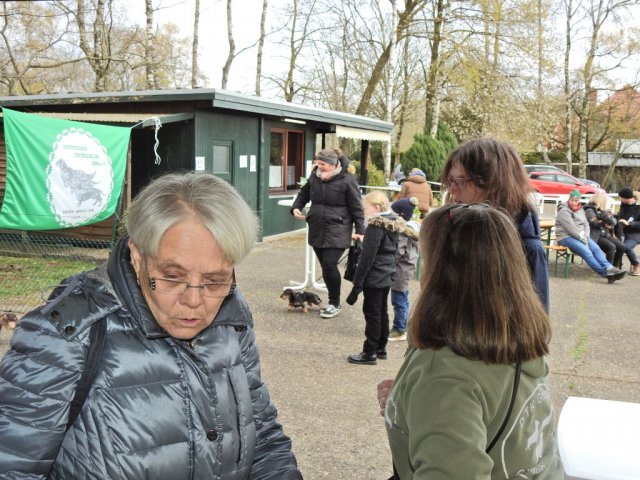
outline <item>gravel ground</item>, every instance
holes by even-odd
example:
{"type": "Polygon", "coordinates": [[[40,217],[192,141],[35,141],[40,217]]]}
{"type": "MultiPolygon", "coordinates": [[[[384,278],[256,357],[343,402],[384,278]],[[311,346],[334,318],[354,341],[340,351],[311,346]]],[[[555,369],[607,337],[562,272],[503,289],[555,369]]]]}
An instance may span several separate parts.
{"type": "MultiPolygon", "coordinates": [[[[354,307],[345,305],[340,315],[332,319],[321,319],[316,310],[306,314],[300,311],[288,312],[286,302],[278,297],[290,280],[301,281],[304,273],[304,235],[295,234],[261,243],[237,269],[238,282],[253,310],[257,337],[262,357],[263,376],[269,387],[285,431],[293,439],[293,448],[305,479],[387,479],[391,474],[391,460],[382,418],[379,414],[375,394],[377,381],[395,375],[402,362],[404,342],[389,343],[389,359],[374,366],[351,365],[346,362],[346,355],[361,351],[364,327],[360,299],[354,307]]],[[[551,277],[552,317],[554,332],[550,358],[553,403],[558,413],[568,396],[583,396],[640,403],[640,354],[636,345],[640,334],[640,320],[636,301],[640,285],[640,277],[627,277],[611,286],[578,262],[570,267],[570,279],[551,277]]],[[[10,332],[4,329],[0,332],[0,355],[7,349],[10,332]]],[[[411,299],[415,299],[419,286],[416,280],[411,285],[411,299]]],[[[343,299],[349,293],[350,284],[343,284],[343,299]]],[[[319,294],[326,302],[326,293],[319,294]]]]}

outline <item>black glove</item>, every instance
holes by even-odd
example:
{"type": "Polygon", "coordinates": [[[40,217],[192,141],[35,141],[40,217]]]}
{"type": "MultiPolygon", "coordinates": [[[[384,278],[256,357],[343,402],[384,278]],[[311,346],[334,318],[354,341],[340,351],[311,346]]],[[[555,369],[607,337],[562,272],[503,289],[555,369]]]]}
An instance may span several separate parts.
{"type": "Polygon", "coordinates": [[[352,305],[356,303],[359,294],[360,294],[362,290],[361,288],[353,287],[351,291],[346,300],[347,304],[352,305]]]}

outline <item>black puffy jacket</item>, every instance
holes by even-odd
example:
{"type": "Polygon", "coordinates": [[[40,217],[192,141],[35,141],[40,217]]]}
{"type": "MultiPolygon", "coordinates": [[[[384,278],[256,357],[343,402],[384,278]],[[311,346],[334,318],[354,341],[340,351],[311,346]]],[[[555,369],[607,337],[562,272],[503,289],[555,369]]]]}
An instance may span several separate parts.
{"type": "Polygon", "coordinates": [[[354,224],[356,233],[364,234],[364,215],[362,205],[362,200],[355,177],[350,174],[343,172],[326,181],[321,180],[314,171],[299,192],[291,208],[291,212],[296,209],[302,210],[310,200],[311,207],[306,217],[309,231],[308,242],[312,247],[321,248],[349,248],[351,241],[351,237],[354,224]]]}
{"type": "Polygon", "coordinates": [[[629,221],[628,225],[623,226],[623,230],[625,238],[634,240],[640,243],[640,205],[637,200],[634,204],[621,204],[620,209],[616,217],[618,220],[623,219],[629,221]]]}
{"type": "Polygon", "coordinates": [[[395,275],[395,256],[400,232],[404,229],[406,223],[403,219],[391,214],[383,214],[372,217],[369,221],[365,233],[361,252],[353,281],[354,288],[360,291],[363,287],[370,288],[383,288],[391,285],[395,275]]]}

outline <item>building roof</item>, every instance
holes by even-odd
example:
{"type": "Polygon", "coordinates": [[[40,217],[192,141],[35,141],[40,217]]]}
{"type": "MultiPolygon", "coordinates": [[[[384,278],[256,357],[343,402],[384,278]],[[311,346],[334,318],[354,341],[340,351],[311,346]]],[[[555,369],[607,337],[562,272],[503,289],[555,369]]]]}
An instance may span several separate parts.
{"type": "MultiPolygon", "coordinates": [[[[296,121],[300,123],[313,122],[327,125],[329,131],[345,137],[387,141],[393,127],[391,123],[372,118],[263,98],[220,89],[203,89],[154,90],[119,92],[75,93],[0,97],[0,106],[9,108],[16,107],[36,107],[89,104],[176,102],[210,101],[213,108],[242,111],[288,120],[296,121]]],[[[93,117],[107,114],[90,114],[93,117]]]]}

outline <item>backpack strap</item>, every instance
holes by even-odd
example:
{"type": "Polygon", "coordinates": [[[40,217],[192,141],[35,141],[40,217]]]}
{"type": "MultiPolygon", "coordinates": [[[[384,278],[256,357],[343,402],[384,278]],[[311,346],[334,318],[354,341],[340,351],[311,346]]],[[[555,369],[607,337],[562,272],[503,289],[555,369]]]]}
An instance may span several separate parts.
{"type": "Polygon", "coordinates": [[[83,370],[73,399],[70,405],[69,416],[65,432],[69,430],[75,421],[83,406],[94,381],[100,361],[105,343],[106,331],[106,320],[103,318],[94,323],[91,327],[89,337],[90,340],[89,349],[83,370]]]}
{"type": "Polygon", "coordinates": [[[521,363],[517,363],[512,393],[509,405],[507,411],[506,415],[498,431],[491,442],[487,448],[485,452],[489,453],[495,445],[502,434],[507,425],[513,409],[518,390],[521,373],[521,363]]]}

